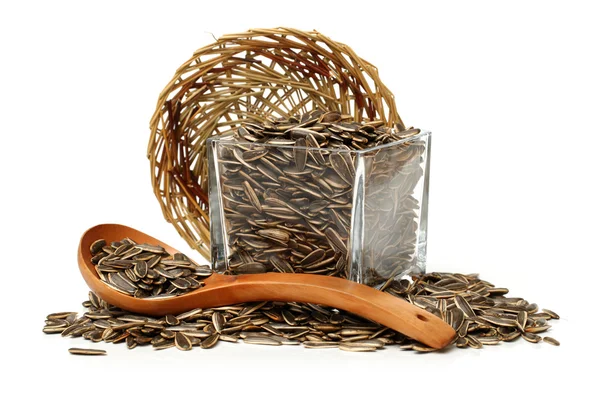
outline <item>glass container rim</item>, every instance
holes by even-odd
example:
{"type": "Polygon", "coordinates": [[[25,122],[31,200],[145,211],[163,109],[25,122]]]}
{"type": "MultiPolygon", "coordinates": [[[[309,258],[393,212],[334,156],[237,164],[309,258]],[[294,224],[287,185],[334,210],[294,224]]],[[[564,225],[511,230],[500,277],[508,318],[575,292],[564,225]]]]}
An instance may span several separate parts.
{"type": "Polygon", "coordinates": [[[334,153],[345,153],[366,154],[373,151],[392,147],[397,145],[415,141],[424,137],[432,135],[430,130],[421,130],[419,133],[396,141],[359,150],[357,149],[345,149],[324,147],[317,148],[305,146],[283,145],[266,143],[246,142],[235,140],[230,142],[220,141],[225,138],[233,137],[233,132],[231,132],[221,135],[209,137],[207,140],[208,143],[213,142],[220,142],[225,145],[259,146],[293,150],[294,149],[305,149],[309,151],[326,151],[334,153]]]}

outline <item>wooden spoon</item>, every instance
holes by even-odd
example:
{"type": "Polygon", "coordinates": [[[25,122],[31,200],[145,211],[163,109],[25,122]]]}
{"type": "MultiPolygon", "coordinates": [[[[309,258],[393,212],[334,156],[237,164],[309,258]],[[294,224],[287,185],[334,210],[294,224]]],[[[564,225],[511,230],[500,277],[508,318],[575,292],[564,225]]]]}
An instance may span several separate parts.
{"type": "Polygon", "coordinates": [[[249,275],[227,275],[215,274],[204,280],[206,286],[180,296],[160,299],[142,299],[129,296],[116,291],[100,280],[94,266],[91,262],[90,244],[99,239],[104,239],[108,242],[119,241],[128,236],[138,243],[145,243],[161,246],[171,254],[179,252],[166,244],[133,228],[116,224],[102,224],[94,227],[85,232],[81,239],[78,251],[78,260],[79,268],[89,288],[105,301],[128,311],[157,316],[182,313],[192,309],[225,306],[243,302],[266,301],[301,302],[321,304],[351,312],[384,325],[434,348],[443,348],[453,340],[455,332],[451,327],[439,318],[403,300],[370,287],[340,278],[319,275],[301,274],[270,273],[249,275]]]}

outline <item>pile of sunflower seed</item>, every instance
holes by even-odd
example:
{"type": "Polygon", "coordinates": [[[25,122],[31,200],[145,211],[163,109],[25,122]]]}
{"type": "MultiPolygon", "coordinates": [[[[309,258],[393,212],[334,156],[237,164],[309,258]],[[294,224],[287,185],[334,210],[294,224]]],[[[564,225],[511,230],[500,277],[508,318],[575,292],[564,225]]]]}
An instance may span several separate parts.
{"type": "Polygon", "coordinates": [[[211,275],[213,270],[207,265],[199,265],[182,253],[177,253],[172,256],[162,247],[148,244],[139,244],[128,237],[120,241],[111,242],[108,246],[104,239],[99,239],[90,245],[91,261],[94,265],[100,279],[112,288],[122,293],[139,298],[166,298],[181,295],[204,285],[202,280],[211,275]]]}
{"type": "MultiPolygon", "coordinates": [[[[335,348],[355,352],[374,351],[385,346],[396,346],[402,349],[429,352],[434,350],[399,333],[348,312],[314,304],[270,302],[250,303],[206,309],[196,309],[180,314],[156,318],[128,312],[108,304],[90,292],[89,299],[82,304],[88,310],[78,318],[76,312],[61,312],[48,315],[43,331],[48,334],[60,334],[64,337],[82,337],[93,342],[124,343],[131,349],[140,346],[151,346],[156,349],[175,347],[181,350],[191,350],[195,345],[205,349],[214,347],[219,341],[267,345],[302,345],[307,348],[335,348]]],[[[539,310],[537,305],[520,298],[506,297],[508,290],[479,279],[476,274],[431,273],[413,277],[413,281],[403,280],[387,284],[385,291],[408,301],[443,319],[456,330],[457,335],[453,344],[459,348],[474,348],[522,339],[534,343],[542,341],[540,334],[550,329],[549,320],[560,318],[554,311],[544,309],[539,310]]],[[[97,351],[73,348],[76,354],[102,354],[97,351]]],[[[559,345],[557,340],[544,336],[543,341],[553,345],[559,345]]]]}
{"type": "Polygon", "coordinates": [[[229,253],[229,271],[237,274],[275,272],[321,274],[355,279],[348,269],[348,240],[351,228],[353,192],[358,168],[364,183],[364,220],[363,283],[373,286],[399,275],[418,272],[416,251],[418,234],[419,197],[412,194],[423,175],[425,139],[419,136],[420,129],[387,128],[382,121],[360,123],[352,121],[351,116],[317,110],[297,117],[268,119],[263,123],[245,122],[237,131],[231,143],[222,142],[218,149],[219,180],[229,253]],[[355,150],[370,150],[358,154],[355,150]]]}

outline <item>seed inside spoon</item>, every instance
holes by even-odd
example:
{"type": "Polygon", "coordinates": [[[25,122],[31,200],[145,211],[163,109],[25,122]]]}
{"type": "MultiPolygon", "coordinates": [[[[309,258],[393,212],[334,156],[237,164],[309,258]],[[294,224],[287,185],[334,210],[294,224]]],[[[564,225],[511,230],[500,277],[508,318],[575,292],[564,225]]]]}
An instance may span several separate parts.
{"type": "MultiPolygon", "coordinates": [[[[207,265],[198,265],[185,255],[180,253],[169,255],[163,247],[144,243],[139,244],[129,238],[124,238],[123,240],[114,242],[109,246],[99,244],[106,243],[104,239],[96,240],[90,249],[93,263],[100,280],[112,288],[124,294],[138,298],[163,298],[181,295],[203,286],[203,280],[212,275],[212,269],[207,265]]],[[[62,317],[62,313],[52,317],[62,317]]]]}

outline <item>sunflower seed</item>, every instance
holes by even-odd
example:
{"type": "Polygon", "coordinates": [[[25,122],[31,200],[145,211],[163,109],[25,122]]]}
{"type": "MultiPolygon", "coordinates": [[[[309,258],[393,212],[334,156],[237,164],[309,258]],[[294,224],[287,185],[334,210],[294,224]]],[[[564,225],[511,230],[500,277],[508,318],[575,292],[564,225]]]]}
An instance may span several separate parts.
{"type": "Polygon", "coordinates": [[[93,349],[75,348],[71,348],[67,351],[72,354],[77,355],[87,355],[91,356],[100,355],[105,355],[108,353],[104,350],[93,349]]]}
{"type": "Polygon", "coordinates": [[[245,343],[251,344],[266,345],[277,346],[281,345],[281,342],[275,340],[268,337],[257,337],[249,336],[251,337],[246,337],[244,340],[245,343]]]}
{"type": "Polygon", "coordinates": [[[186,312],[182,313],[175,317],[180,320],[185,320],[194,316],[198,315],[202,313],[202,309],[201,308],[197,308],[186,312]]]}
{"type": "Polygon", "coordinates": [[[517,318],[516,323],[517,327],[523,332],[525,329],[526,324],[527,320],[527,312],[523,311],[519,311],[518,315],[517,313],[517,318]]]}
{"type": "Polygon", "coordinates": [[[266,266],[260,263],[254,262],[252,263],[247,263],[235,268],[235,271],[239,273],[246,274],[253,274],[266,273],[266,266]]]}
{"type": "Polygon", "coordinates": [[[287,310],[283,310],[282,313],[283,318],[285,322],[291,326],[293,326],[298,325],[294,316],[291,312],[287,310]]]}
{"type": "Polygon", "coordinates": [[[52,334],[63,333],[63,331],[68,327],[64,326],[45,326],[42,331],[47,334],[52,334]]]}
{"type": "Polygon", "coordinates": [[[317,341],[306,341],[302,343],[305,348],[337,348],[339,344],[337,342],[317,341]]]}
{"type": "Polygon", "coordinates": [[[411,348],[411,349],[416,351],[419,352],[433,352],[438,350],[421,344],[413,344],[411,348]]]}
{"type": "Polygon", "coordinates": [[[251,204],[255,207],[258,212],[262,212],[262,206],[256,193],[254,190],[247,181],[246,181],[242,183],[242,184],[247,197],[250,203],[251,204]]]}
{"type": "Polygon", "coordinates": [[[160,332],[160,336],[168,340],[173,339],[174,339],[177,333],[171,330],[164,330],[160,332]]]}
{"type": "Polygon", "coordinates": [[[552,326],[548,325],[541,325],[539,326],[533,326],[525,328],[525,332],[534,333],[539,333],[547,331],[552,326]]]}
{"type": "Polygon", "coordinates": [[[176,332],[175,335],[174,339],[175,345],[179,350],[186,351],[192,349],[192,344],[190,340],[187,336],[180,332],[176,332]]]}
{"type": "Polygon", "coordinates": [[[134,270],[135,274],[140,278],[142,278],[146,277],[148,270],[148,266],[146,262],[142,260],[137,260],[135,263],[134,270]]]}
{"type": "Polygon", "coordinates": [[[238,337],[233,335],[221,334],[219,336],[219,340],[227,342],[231,342],[235,343],[238,341],[238,337]]]}
{"type": "Polygon", "coordinates": [[[175,346],[175,342],[172,340],[164,340],[160,342],[159,342],[155,345],[153,344],[154,349],[157,350],[162,350],[174,347],[175,346]]]}
{"type": "Polygon", "coordinates": [[[49,320],[58,320],[65,319],[71,315],[76,314],[78,314],[75,312],[59,312],[50,314],[46,317],[48,321],[49,320]]]}
{"type": "Polygon", "coordinates": [[[346,246],[343,239],[342,238],[338,232],[331,227],[329,227],[325,230],[325,234],[331,243],[334,249],[338,251],[343,253],[347,252],[346,246]]]}
{"type": "Polygon", "coordinates": [[[94,241],[90,246],[90,252],[92,256],[93,256],[97,255],[101,250],[102,252],[102,248],[106,246],[106,241],[102,239],[101,239],[94,241]]]}
{"type": "Polygon", "coordinates": [[[186,290],[190,288],[190,282],[182,278],[177,278],[173,280],[172,279],[171,284],[174,286],[182,290],[186,290]]]}
{"type": "Polygon", "coordinates": [[[481,341],[476,337],[472,335],[468,335],[465,337],[469,346],[473,348],[478,349],[482,348],[483,345],[481,341]]]}
{"type": "Polygon", "coordinates": [[[282,273],[294,273],[294,270],[290,264],[285,260],[277,256],[270,256],[269,260],[272,266],[278,271],[282,273]]]}
{"type": "Polygon", "coordinates": [[[560,346],[560,342],[555,339],[547,336],[543,338],[543,341],[552,345],[556,346],[560,346]]]}
{"type": "Polygon", "coordinates": [[[295,143],[293,152],[294,154],[294,158],[297,170],[302,172],[305,168],[306,163],[308,154],[306,147],[306,140],[303,138],[298,138],[295,143]]]}
{"type": "Polygon", "coordinates": [[[539,335],[532,333],[526,332],[522,334],[523,338],[529,342],[533,343],[537,343],[541,341],[542,339],[539,335]]]}
{"type": "Polygon", "coordinates": [[[456,304],[459,309],[463,311],[463,312],[467,317],[472,318],[476,316],[475,312],[473,310],[469,304],[465,299],[465,298],[460,295],[456,295],[454,298],[456,304]]]}
{"type": "Polygon", "coordinates": [[[225,319],[222,314],[223,313],[218,312],[214,312],[212,316],[212,322],[216,332],[221,334],[224,324],[225,326],[225,319]]]}
{"type": "Polygon", "coordinates": [[[548,315],[553,319],[560,319],[560,316],[556,313],[550,310],[546,309],[541,309],[542,313],[544,313],[548,315]]]}
{"type": "Polygon", "coordinates": [[[166,253],[165,249],[159,246],[152,245],[148,244],[135,244],[135,248],[138,249],[143,250],[141,251],[156,254],[162,254],[166,253]]]}
{"type": "Polygon", "coordinates": [[[376,350],[378,348],[376,348],[372,346],[356,346],[344,343],[337,345],[340,350],[352,352],[371,352],[376,350]]]}
{"type": "Polygon", "coordinates": [[[345,347],[346,346],[367,347],[380,348],[384,347],[385,344],[380,340],[376,339],[366,339],[362,340],[359,340],[351,342],[344,342],[345,347]]]}
{"type": "Polygon", "coordinates": [[[202,341],[200,346],[204,349],[208,349],[214,347],[217,343],[219,340],[219,334],[217,333],[218,334],[213,334],[208,337],[202,341]]]}
{"type": "Polygon", "coordinates": [[[491,336],[490,337],[486,336],[482,336],[478,338],[479,342],[484,345],[496,345],[500,343],[501,341],[499,338],[491,336]]]}

